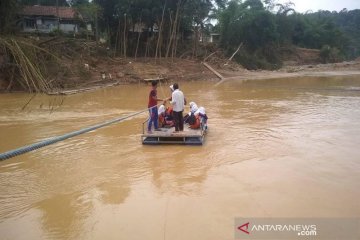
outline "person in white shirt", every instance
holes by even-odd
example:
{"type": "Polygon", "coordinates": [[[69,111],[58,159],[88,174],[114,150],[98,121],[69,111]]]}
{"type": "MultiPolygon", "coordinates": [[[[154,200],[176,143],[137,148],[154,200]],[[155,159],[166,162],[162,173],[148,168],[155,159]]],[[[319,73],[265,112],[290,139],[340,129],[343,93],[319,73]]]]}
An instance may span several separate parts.
{"type": "Polygon", "coordinates": [[[191,113],[195,113],[198,109],[198,107],[196,103],[195,102],[191,102],[189,103],[190,109],[189,116],[190,114],[191,113]]]}
{"type": "Polygon", "coordinates": [[[183,114],[185,102],[184,96],[183,92],[179,90],[179,87],[177,83],[174,83],[173,86],[174,91],[172,93],[172,98],[170,102],[172,104],[173,108],[173,114],[175,122],[175,132],[183,131],[184,127],[183,114]]]}
{"type": "Polygon", "coordinates": [[[191,102],[189,103],[190,111],[187,115],[184,116],[184,123],[189,123],[189,120],[192,121],[191,118],[193,119],[195,118],[191,116],[195,114],[194,113],[198,110],[198,107],[196,103],[195,102],[191,102]]]}

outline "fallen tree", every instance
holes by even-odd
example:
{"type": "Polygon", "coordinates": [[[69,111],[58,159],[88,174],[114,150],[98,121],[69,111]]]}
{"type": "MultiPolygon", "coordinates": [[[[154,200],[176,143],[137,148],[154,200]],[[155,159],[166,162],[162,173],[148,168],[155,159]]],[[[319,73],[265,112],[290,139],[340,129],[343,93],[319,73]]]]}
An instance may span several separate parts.
{"type": "Polygon", "coordinates": [[[51,91],[52,85],[47,76],[47,64],[51,61],[57,61],[58,59],[56,56],[44,48],[38,46],[24,39],[12,37],[0,37],[0,54],[1,58],[0,65],[0,71],[4,77],[4,81],[8,84],[6,90],[10,90],[15,85],[19,85],[22,89],[26,89],[30,92],[46,92],[51,91]]]}

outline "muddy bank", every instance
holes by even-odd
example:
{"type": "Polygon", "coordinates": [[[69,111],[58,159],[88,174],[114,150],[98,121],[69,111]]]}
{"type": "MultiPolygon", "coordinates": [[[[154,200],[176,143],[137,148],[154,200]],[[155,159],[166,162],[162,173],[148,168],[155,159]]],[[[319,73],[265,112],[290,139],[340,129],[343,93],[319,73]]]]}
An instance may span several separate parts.
{"type": "Polygon", "coordinates": [[[81,86],[72,88],[62,89],[58,92],[69,93],[74,93],[86,90],[97,89],[103,87],[108,87],[120,84],[147,84],[148,80],[153,79],[160,79],[166,83],[174,82],[206,80],[213,81],[221,81],[235,79],[252,80],[261,79],[284,78],[313,76],[314,77],[320,77],[356,75],[360,75],[360,61],[356,61],[327,64],[320,64],[289,66],[285,66],[279,70],[275,71],[259,70],[253,71],[245,70],[242,66],[235,63],[223,64],[211,62],[209,64],[215,72],[207,68],[202,62],[193,60],[181,59],[175,59],[168,62],[164,60],[157,63],[142,59],[135,61],[131,59],[119,59],[117,64],[102,63],[98,69],[92,69],[96,72],[101,72],[97,75],[92,73],[92,81],[85,81],[81,86]],[[98,70],[103,68],[105,71],[98,70]],[[100,80],[103,75],[104,79],[100,80]],[[97,81],[95,80],[101,78],[97,81]]]}
{"type": "Polygon", "coordinates": [[[291,72],[275,71],[277,72],[268,71],[264,71],[246,72],[236,76],[226,77],[217,83],[217,85],[218,85],[225,81],[236,80],[262,80],[266,79],[285,78],[308,77],[324,77],[345,76],[360,75],[360,69],[358,70],[341,70],[313,71],[307,71],[291,72]]]}
{"type": "Polygon", "coordinates": [[[286,66],[276,71],[258,70],[254,71],[250,71],[235,63],[226,64],[210,63],[206,64],[212,68],[207,68],[202,62],[191,60],[177,59],[172,62],[151,63],[144,60],[134,62],[128,59],[125,64],[114,66],[108,65],[103,67],[109,69],[105,75],[107,79],[94,85],[89,82],[87,83],[88,87],[61,90],[54,93],[73,94],[79,92],[92,90],[104,87],[108,87],[120,84],[147,84],[148,80],[153,79],[161,79],[165,84],[173,82],[194,81],[204,80],[218,82],[219,85],[224,81],[239,79],[244,80],[270,79],[279,78],[308,77],[326,77],[337,76],[360,75],[360,61],[343,62],[341,63],[286,66]],[[116,72],[123,68],[125,73],[116,72]],[[114,75],[116,78],[109,78],[114,75]]]}
{"type": "MultiPolygon", "coordinates": [[[[74,94],[80,92],[96,90],[96,89],[118,85],[129,84],[145,84],[152,79],[160,79],[167,83],[173,82],[192,81],[207,80],[220,82],[233,79],[249,80],[314,76],[333,76],[360,75],[360,60],[339,63],[325,64],[296,65],[286,66],[276,71],[258,70],[252,71],[244,69],[242,66],[232,62],[224,64],[227,61],[207,61],[208,65],[211,66],[212,70],[208,68],[200,61],[179,58],[170,60],[162,59],[156,60],[143,58],[133,59],[103,57],[101,58],[90,58],[83,62],[82,65],[77,64],[73,70],[83,72],[82,76],[74,77],[64,77],[56,80],[56,84],[53,89],[49,94],[74,94]]],[[[18,88],[9,89],[7,78],[2,77],[0,80],[0,92],[22,91],[18,88]]]]}
{"type": "Polygon", "coordinates": [[[21,38],[7,39],[10,53],[0,49],[0,92],[37,91],[53,94],[70,94],[123,84],[140,84],[148,82],[154,79],[160,79],[164,81],[171,82],[211,80],[216,81],[232,78],[249,79],[259,79],[310,76],[323,76],[357,74],[360,70],[360,58],[356,61],[330,64],[318,64],[321,60],[319,56],[319,50],[295,48],[281,54],[282,61],[285,65],[282,69],[274,71],[255,70],[251,71],[229,59],[219,48],[202,46],[203,54],[196,57],[184,53],[177,58],[168,58],[160,57],[156,58],[146,57],[131,58],[127,57],[116,57],[116,52],[104,45],[98,45],[94,42],[82,39],[70,39],[58,37],[50,38],[21,38]],[[16,51],[16,44],[21,44],[21,52],[16,51]],[[15,55],[19,60],[15,65],[12,59],[15,55]]]}
{"type": "Polygon", "coordinates": [[[303,65],[293,66],[286,66],[276,71],[268,71],[264,70],[250,71],[244,69],[240,71],[232,71],[234,72],[219,70],[219,71],[224,77],[226,79],[237,79],[250,80],[263,79],[282,78],[301,77],[305,77],[309,76],[316,77],[345,76],[350,75],[360,75],[360,61],[358,60],[356,61],[344,62],[340,63],[322,64],[303,65]]]}
{"type": "MultiPolygon", "coordinates": [[[[158,60],[142,58],[137,60],[129,58],[117,58],[103,57],[101,58],[89,58],[88,61],[82,61],[82,64],[76,63],[72,69],[73,72],[80,72],[79,76],[65,76],[51,80],[54,82],[52,90],[49,94],[62,94],[60,93],[70,94],[118,85],[139,84],[145,84],[153,79],[160,79],[166,82],[196,81],[201,80],[214,80],[219,79],[199,61],[184,59],[164,59],[158,60]]],[[[5,76],[0,77],[0,92],[14,92],[23,91],[19,86],[15,87],[9,88],[9,79],[5,76]]]]}

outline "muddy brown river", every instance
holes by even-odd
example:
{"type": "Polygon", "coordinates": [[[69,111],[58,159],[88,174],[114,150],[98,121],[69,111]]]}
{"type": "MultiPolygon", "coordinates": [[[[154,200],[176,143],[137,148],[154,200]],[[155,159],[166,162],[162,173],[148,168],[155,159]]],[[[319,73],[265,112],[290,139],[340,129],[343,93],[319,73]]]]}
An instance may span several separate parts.
{"type": "MultiPolygon", "coordinates": [[[[209,131],[203,146],[143,146],[140,141],[142,123],[148,115],[144,114],[132,119],[63,141],[11,159],[0,162],[0,239],[151,239],[191,240],[234,239],[234,218],[242,217],[360,217],[360,76],[326,78],[302,78],[244,81],[230,80],[214,88],[215,82],[199,82],[179,83],[187,99],[205,107],[209,117],[209,131]]],[[[64,97],[53,97],[38,95],[22,110],[32,95],[16,93],[0,95],[0,153],[9,150],[144,109],[147,105],[148,85],[132,85],[115,87],[64,97]]],[[[160,97],[169,96],[168,85],[159,87],[158,92],[160,97]]]]}

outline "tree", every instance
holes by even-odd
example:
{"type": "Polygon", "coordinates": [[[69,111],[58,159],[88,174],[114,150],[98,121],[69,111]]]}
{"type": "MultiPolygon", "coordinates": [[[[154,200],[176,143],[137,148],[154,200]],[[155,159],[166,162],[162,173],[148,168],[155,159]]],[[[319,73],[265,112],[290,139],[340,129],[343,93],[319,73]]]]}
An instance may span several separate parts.
{"type": "Polygon", "coordinates": [[[274,46],[278,39],[278,34],[275,16],[265,8],[261,1],[257,0],[248,0],[243,3],[234,0],[228,3],[230,4],[220,13],[220,26],[222,39],[221,40],[221,45],[229,54],[233,53],[235,49],[237,49],[240,43],[244,43],[244,47],[239,56],[239,53],[236,57],[243,65],[249,68],[258,68],[267,65],[271,68],[274,68],[270,65],[278,64],[278,59],[274,53],[274,46]]]}
{"type": "Polygon", "coordinates": [[[0,32],[1,34],[5,34],[10,33],[15,31],[17,20],[17,12],[21,9],[21,5],[18,1],[8,0],[1,0],[0,5],[0,32]]]}
{"type": "MultiPolygon", "coordinates": [[[[83,23],[87,26],[88,23],[95,23],[95,38],[98,43],[99,38],[98,19],[101,14],[101,7],[95,3],[90,3],[87,1],[79,1],[77,2],[73,2],[74,6],[73,7],[80,13],[79,17],[83,23]],[[80,5],[80,2],[84,2],[82,3],[80,5]]],[[[87,39],[88,37],[88,32],[86,31],[87,39]]]]}
{"type": "MultiPolygon", "coordinates": [[[[128,55],[138,55],[139,52],[144,52],[153,56],[164,57],[173,57],[177,55],[178,43],[181,35],[192,32],[198,33],[204,29],[204,22],[208,17],[210,12],[214,7],[212,0],[94,0],[103,10],[103,18],[100,19],[100,27],[103,31],[108,29],[110,42],[115,48],[117,53],[123,53],[126,51],[128,55]],[[135,27],[143,26],[144,35],[134,32],[135,27]],[[124,16],[126,13],[126,21],[124,16]]],[[[225,0],[218,0],[215,2],[221,6],[225,5],[225,0]]],[[[193,42],[194,50],[198,44],[198,38],[196,36],[193,42]]]]}
{"type": "Polygon", "coordinates": [[[279,39],[279,44],[291,44],[292,42],[292,37],[294,33],[294,29],[296,25],[296,13],[293,7],[295,3],[289,2],[288,3],[282,4],[275,4],[273,8],[277,8],[276,18],[276,22],[278,27],[279,39]]]}

